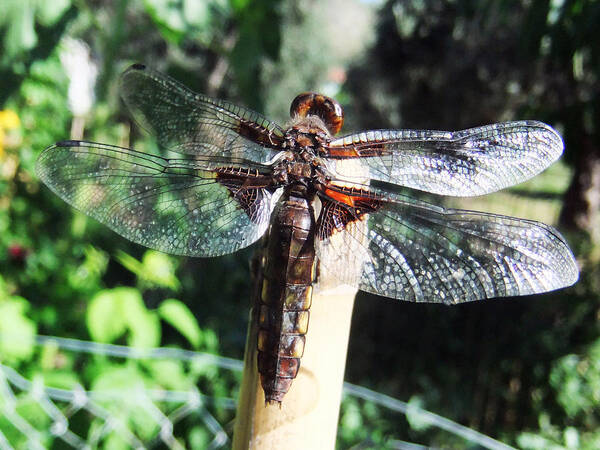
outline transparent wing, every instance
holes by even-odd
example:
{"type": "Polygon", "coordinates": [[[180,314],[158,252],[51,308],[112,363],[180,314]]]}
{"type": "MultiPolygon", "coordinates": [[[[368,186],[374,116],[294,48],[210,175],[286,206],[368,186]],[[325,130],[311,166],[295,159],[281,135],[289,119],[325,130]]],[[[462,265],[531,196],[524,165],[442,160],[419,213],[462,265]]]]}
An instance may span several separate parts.
{"type": "Polygon", "coordinates": [[[484,213],[440,208],[408,197],[398,196],[384,200],[380,197],[374,196],[369,200],[364,192],[356,199],[353,210],[347,204],[325,199],[318,225],[320,237],[317,241],[318,254],[326,271],[329,267],[341,281],[372,293],[409,301],[453,304],[487,298],[526,295],[554,290],[574,284],[578,277],[578,270],[573,256],[563,237],[553,228],[537,222],[484,213]],[[349,264],[346,259],[349,251],[356,265],[349,264]]]}
{"type": "Polygon", "coordinates": [[[131,241],[168,253],[192,256],[214,256],[232,252],[256,241],[266,230],[276,197],[268,189],[257,187],[240,191],[241,180],[226,176],[222,178],[216,171],[207,170],[196,161],[176,159],[170,160],[124,148],[95,143],[76,141],[63,141],[43,150],[37,162],[36,171],[41,180],[59,196],[76,208],[104,224],[131,241]]]}
{"type": "Polygon", "coordinates": [[[193,92],[180,83],[165,75],[139,64],[135,64],[126,70],[121,77],[120,90],[123,99],[139,124],[144,128],[155,135],[160,145],[171,150],[185,154],[243,159],[261,163],[269,162],[278,152],[279,146],[283,141],[283,132],[279,126],[256,113],[225,101],[218,100],[193,92]]]}
{"type": "Polygon", "coordinates": [[[457,196],[472,196],[485,194],[520,183],[538,174],[559,158],[563,150],[562,138],[549,126],[538,121],[517,121],[490,125],[454,132],[422,130],[376,130],[359,133],[332,140],[323,147],[325,157],[330,158],[327,166],[341,178],[351,180],[353,176],[345,171],[343,160],[358,158],[369,170],[370,178],[442,195],[457,196]]]}

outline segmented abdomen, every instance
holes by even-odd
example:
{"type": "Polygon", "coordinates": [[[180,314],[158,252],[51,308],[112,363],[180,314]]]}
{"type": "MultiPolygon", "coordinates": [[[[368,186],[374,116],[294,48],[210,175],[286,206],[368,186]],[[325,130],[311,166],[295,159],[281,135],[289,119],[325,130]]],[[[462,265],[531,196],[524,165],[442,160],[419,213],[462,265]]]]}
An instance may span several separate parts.
{"type": "Polygon", "coordinates": [[[308,199],[285,193],[274,213],[269,229],[266,259],[264,263],[262,284],[258,306],[259,329],[258,334],[258,368],[267,403],[281,402],[287,392],[298,372],[304,349],[305,337],[308,327],[312,293],[312,284],[315,278],[314,213],[308,199]]]}

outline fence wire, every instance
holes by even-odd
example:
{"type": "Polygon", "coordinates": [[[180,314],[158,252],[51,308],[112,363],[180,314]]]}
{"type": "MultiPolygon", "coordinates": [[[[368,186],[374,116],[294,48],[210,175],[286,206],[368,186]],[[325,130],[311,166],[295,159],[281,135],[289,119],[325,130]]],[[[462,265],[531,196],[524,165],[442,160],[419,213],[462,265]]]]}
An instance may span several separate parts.
{"type": "MultiPolygon", "coordinates": [[[[86,390],[80,384],[69,390],[46,386],[38,378],[28,379],[12,367],[0,363],[0,417],[26,440],[25,448],[37,450],[49,447],[56,438],[69,447],[80,449],[98,448],[109,435],[116,434],[129,448],[140,449],[159,447],[179,450],[184,448],[174,434],[174,425],[193,414],[198,417],[212,438],[206,448],[214,449],[231,447],[228,433],[206,406],[215,406],[234,411],[236,404],[233,398],[217,398],[205,395],[196,388],[185,391],[150,389],[141,384],[132,390],[86,390]],[[122,420],[105,406],[111,402],[120,402],[125,398],[136,405],[153,421],[156,431],[150,438],[139,436],[122,420]],[[84,412],[99,421],[99,426],[92,427],[84,438],[70,428],[70,423],[76,415],[84,412]],[[20,412],[19,406],[28,402],[37,406],[47,420],[41,420],[38,413],[33,420],[20,412]],[[39,423],[49,422],[47,426],[40,428],[39,423]]],[[[173,348],[159,348],[143,349],[64,338],[38,335],[35,343],[40,346],[51,344],[61,349],[79,353],[134,359],[168,359],[212,364],[219,368],[234,371],[242,371],[242,361],[210,354],[173,348]]],[[[344,388],[345,395],[349,395],[372,402],[384,408],[403,414],[417,414],[430,425],[440,428],[489,449],[508,449],[513,448],[489,437],[430,412],[390,397],[362,387],[345,383],[344,388]]],[[[0,425],[0,449],[13,449],[11,442],[0,425]]],[[[410,443],[395,441],[394,448],[409,448],[410,443]]]]}
{"type": "MultiPolygon", "coordinates": [[[[82,385],[69,390],[45,386],[37,379],[29,380],[12,367],[0,363],[0,416],[26,439],[26,448],[45,449],[53,439],[60,439],[70,447],[86,449],[97,448],[109,434],[116,433],[128,447],[137,449],[166,446],[171,449],[183,449],[173,434],[174,425],[192,414],[197,415],[206,429],[212,434],[212,440],[207,448],[226,448],[230,438],[219,422],[207,409],[206,405],[216,405],[231,410],[235,409],[236,403],[232,398],[214,398],[204,395],[194,388],[187,391],[173,391],[147,388],[141,384],[132,390],[85,390],[82,385]],[[124,397],[146,413],[154,423],[157,433],[149,440],[136,435],[128,425],[104,406],[110,402],[123,401],[124,397]],[[95,426],[84,439],[69,429],[69,421],[76,414],[82,411],[100,420],[101,426],[95,426]],[[18,406],[28,402],[35,403],[46,416],[50,424],[42,430],[19,412],[18,406]]],[[[209,354],[172,348],[161,348],[143,349],[47,336],[36,336],[36,345],[52,344],[61,349],[75,352],[133,359],[169,359],[199,362],[203,364],[213,364],[220,368],[237,371],[242,369],[242,361],[209,354]]],[[[12,449],[10,442],[0,426],[0,449],[12,449]]],[[[35,417],[37,423],[45,421],[35,417]]]]}

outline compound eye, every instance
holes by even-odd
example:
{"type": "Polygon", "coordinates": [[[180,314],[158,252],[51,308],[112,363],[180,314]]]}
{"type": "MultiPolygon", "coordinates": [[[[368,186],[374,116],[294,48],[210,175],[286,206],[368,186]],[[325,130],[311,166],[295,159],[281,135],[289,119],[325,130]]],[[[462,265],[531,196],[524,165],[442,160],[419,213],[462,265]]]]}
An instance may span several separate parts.
{"type": "Polygon", "coordinates": [[[326,96],[319,94],[308,92],[297,95],[293,101],[290,108],[290,113],[291,117],[299,116],[304,117],[311,115],[316,115],[324,122],[331,135],[337,134],[342,127],[344,118],[343,110],[340,104],[335,100],[326,96]]]}

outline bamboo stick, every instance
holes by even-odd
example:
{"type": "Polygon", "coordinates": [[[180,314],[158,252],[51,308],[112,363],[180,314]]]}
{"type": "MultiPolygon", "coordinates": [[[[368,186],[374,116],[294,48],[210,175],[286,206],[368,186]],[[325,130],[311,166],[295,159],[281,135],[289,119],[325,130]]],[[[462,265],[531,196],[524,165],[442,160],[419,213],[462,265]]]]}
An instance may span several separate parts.
{"type": "Polygon", "coordinates": [[[356,289],[343,286],[333,289],[315,291],[310,314],[310,321],[300,371],[281,405],[265,405],[264,396],[257,372],[256,355],[256,321],[251,316],[246,348],[243,378],[234,431],[233,450],[266,449],[334,449],[352,312],[356,289]]]}

